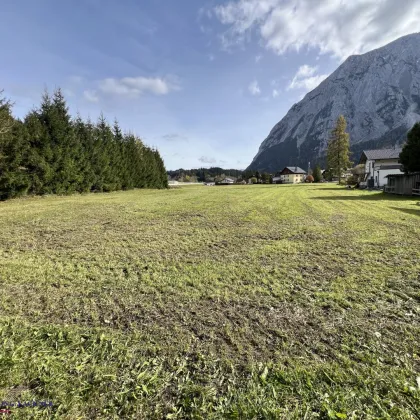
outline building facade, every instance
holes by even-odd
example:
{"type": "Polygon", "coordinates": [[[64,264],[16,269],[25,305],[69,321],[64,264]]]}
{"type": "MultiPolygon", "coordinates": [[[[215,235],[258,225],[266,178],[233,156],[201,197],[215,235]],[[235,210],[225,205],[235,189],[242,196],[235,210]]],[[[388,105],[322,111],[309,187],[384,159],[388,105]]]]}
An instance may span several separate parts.
{"type": "Polygon", "coordinates": [[[401,148],[395,148],[391,149],[387,149],[369,150],[363,151],[358,165],[365,165],[365,173],[362,181],[360,185],[370,188],[382,188],[387,185],[387,175],[398,175],[402,174],[402,166],[399,162],[399,156],[402,150],[401,148]]]}
{"type": "Polygon", "coordinates": [[[307,173],[301,168],[299,167],[286,167],[279,173],[279,177],[282,182],[282,183],[289,184],[293,184],[302,183],[305,181],[307,173]]]}

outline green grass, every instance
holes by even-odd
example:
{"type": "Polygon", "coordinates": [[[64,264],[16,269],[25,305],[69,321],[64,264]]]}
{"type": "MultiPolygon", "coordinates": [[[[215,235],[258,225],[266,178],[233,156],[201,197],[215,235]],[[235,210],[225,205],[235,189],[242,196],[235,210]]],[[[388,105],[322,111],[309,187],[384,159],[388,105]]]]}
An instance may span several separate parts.
{"type": "Polygon", "coordinates": [[[177,188],[164,191],[138,191],[80,196],[31,198],[0,203],[0,400],[51,400],[53,409],[31,408],[13,409],[13,418],[108,419],[188,419],[418,419],[420,409],[420,209],[417,200],[361,191],[350,191],[331,185],[201,187],[177,188]]]}

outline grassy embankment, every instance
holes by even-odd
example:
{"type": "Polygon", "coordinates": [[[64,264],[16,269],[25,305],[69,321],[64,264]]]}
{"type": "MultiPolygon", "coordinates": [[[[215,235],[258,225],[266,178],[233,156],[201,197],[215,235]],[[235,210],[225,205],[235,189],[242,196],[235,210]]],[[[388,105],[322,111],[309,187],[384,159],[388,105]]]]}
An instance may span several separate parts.
{"type": "Polygon", "coordinates": [[[414,200],[367,192],[349,191],[330,185],[194,187],[156,191],[139,191],[68,197],[31,198],[0,203],[0,400],[52,400],[53,409],[13,409],[13,418],[91,419],[96,418],[269,418],[276,419],[347,418],[416,419],[420,409],[420,208],[414,200]]]}

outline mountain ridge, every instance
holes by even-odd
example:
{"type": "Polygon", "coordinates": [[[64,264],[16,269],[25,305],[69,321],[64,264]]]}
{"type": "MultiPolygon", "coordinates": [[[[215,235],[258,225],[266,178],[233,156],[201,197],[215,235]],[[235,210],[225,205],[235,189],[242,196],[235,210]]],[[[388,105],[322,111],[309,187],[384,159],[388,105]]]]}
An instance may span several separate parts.
{"type": "Polygon", "coordinates": [[[293,105],[281,121],[277,123],[260,146],[257,154],[247,169],[251,170],[276,171],[290,164],[306,167],[309,161],[315,163],[323,163],[329,134],[340,114],[344,115],[347,121],[353,160],[357,160],[362,149],[390,147],[403,144],[407,133],[415,123],[420,120],[420,33],[415,33],[398,39],[384,46],[360,55],[349,56],[336,70],[317,87],[306,95],[301,101],[293,105]]]}

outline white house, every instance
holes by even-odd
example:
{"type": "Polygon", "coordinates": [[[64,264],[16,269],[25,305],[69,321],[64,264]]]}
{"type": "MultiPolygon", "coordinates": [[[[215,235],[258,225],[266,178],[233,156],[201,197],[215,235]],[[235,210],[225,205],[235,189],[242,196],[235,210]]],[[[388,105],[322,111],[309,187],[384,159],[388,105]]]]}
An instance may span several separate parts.
{"type": "Polygon", "coordinates": [[[279,176],[283,184],[284,183],[293,184],[300,183],[304,182],[307,174],[304,170],[299,167],[295,166],[296,167],[286,167],[280,172],[279,176]]]}
{"type": "Polygon", "coordinates": [[[235,180],[231,178],[225,177],[227,178],[224,178],[221,182],[221,184],[234,184],[235,182],[235,180]]]}
{"type": "Polygon", "coordinates": [[[402,166],[399,162],[399,156],[402,150],[401,148],[393,148],[391,149],[366,150],[362,152],[362,154],[358,164],[365,164],[365,175],[363,181],[359,184],[364,185],[370,188],[381,188],[387,185],[387,175],[395,175],[402,174],[402,166]]]}

